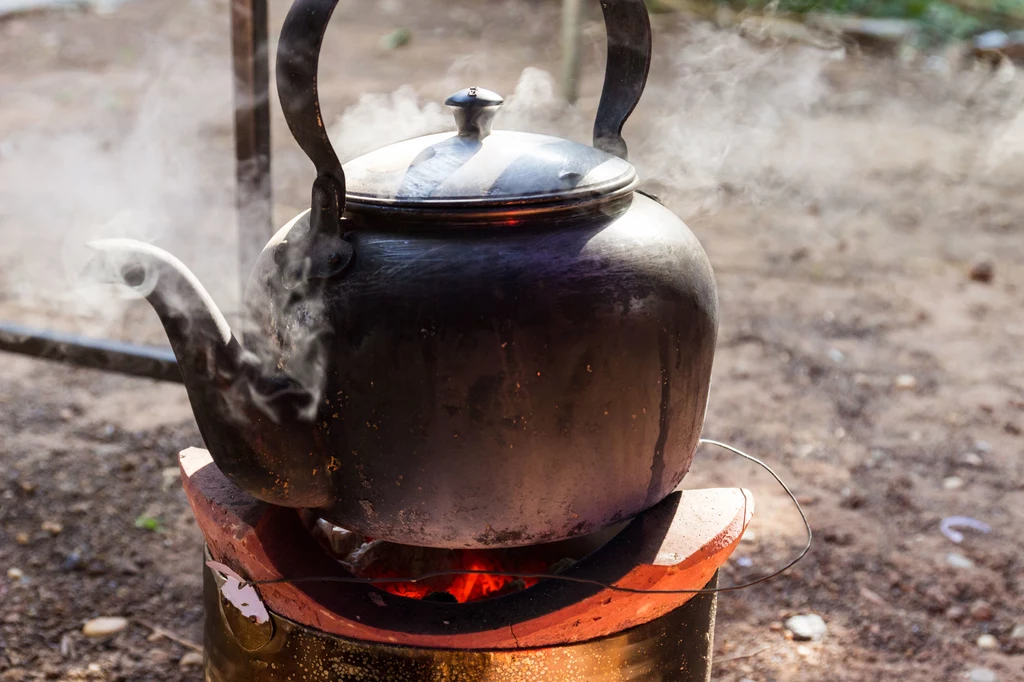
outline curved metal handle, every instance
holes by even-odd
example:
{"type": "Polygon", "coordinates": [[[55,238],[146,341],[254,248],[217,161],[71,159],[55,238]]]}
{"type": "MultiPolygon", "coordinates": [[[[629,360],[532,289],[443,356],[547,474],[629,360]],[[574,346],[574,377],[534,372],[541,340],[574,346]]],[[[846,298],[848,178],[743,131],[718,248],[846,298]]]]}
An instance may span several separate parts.
{"type": "Polygon", "coordinates": [[[638,104],[644,90],[649,72],[652,52],[652,34],[648,10],[644,0],[601,0],[607,35],[608,50],[605,79],[594,128],[593,147],[627,160],[627,146],[621,134],[624,124],[638,104]]]}
{"type": "MultiPolygon", "coordinates": [[[[277,61],[277,78],[278,92],[286,120],[294,138],[316,167],[319,184],[335,185],[328,194],[337,193],[338,217],[344,207],[345,179],[340,161],[328,138],[319,103],[317,77],[319,54],[326,29],[338,0],[296,0],[288,12],[280,36],[277,61]]],[[[651,27],[645,0],[601,0],[608,40],[608,53],[605,80],[594,128],[594,147],[623,158],[627,158],[627,146],[621,135],[622,128],[639,101],[645,87],[651,60],[651,27]]]]}
{"type": "Polygon", "coordinates": [[[324,191],[329,198],[329,212],[340,218],[345,202],[345,178],[340,161],[330,141],[323,121],[318,94],[318,62],[324,35],[338,0],[296,0],[288,12],[280,34],[276,68],[278,93],[286,121],[296,141],[313,163],[318,174],[313,193],[313,211],[324,210],[324,191]]]}

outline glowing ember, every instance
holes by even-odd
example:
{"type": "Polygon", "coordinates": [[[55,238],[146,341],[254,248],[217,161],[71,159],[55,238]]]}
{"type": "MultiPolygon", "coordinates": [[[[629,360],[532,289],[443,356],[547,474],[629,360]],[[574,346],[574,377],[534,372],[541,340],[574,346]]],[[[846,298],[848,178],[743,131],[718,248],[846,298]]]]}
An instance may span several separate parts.
{"type": "MultiPolygon", "coordinates": [[[[381,589],[396,595],[411,598],[422,599],[436,592],[447,592],[460,603],[482,599],[500,592],[514,582],[519,581],[523,588],[537,584],[538,579],[520,579],[504,576],[471,573],[453,576],[448,576],[415,583],[386,583],[378,585],[381,589]]],[[[463,550],[455,550],[450,553],[450,563],[444,570],[467,570],[530,573],[544,572],[548,569],[546,562],[538,560],[517,561],[515,566],[507,565],[499,559],[500,550],[485,551],[463,550]]]]}
{"type": "MultiPolygon", "coordinates": [[[[433,548],[396,544],[345,530],[326,521],[310,516],[306,524],[325,548],[353,574],[362,578],[402,579],[439,572],[468,570],[534,574],[552,572],[552,568],[574,559],[560,543],[516,548],[503,548],[484,550],[433,548]]],[[[432,578],[416,582],[375,583],[377,587],[394,595],[416,599],[424,599],[432,595],[446,593],[460,604],[535,586],[539,579],[523,579],[483,573],[469,573],[432,578]]]]}

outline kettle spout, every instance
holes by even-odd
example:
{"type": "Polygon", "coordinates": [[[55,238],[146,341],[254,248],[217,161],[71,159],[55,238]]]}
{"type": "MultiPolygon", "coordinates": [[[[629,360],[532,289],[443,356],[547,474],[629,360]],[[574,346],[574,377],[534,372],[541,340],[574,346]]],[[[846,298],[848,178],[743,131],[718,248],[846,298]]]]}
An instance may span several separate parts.
{"type": "Polygon", "coordinates": [[[157,247],[131,239],[105,239],[91,242],[87,245],[96,252],[82,273],[83,279],[126,286],[147,299],[160,319],[183,373],[204,376],[221,365],[226,369],[241,363],[244,352],[212,298],[192,272],[177,258],[157,247]],[[209,366],[196,366],[200,358],[221,361],[209,366]]]}
{"type": "Polygon", "coordinates": [[[159,317],[178,363],[199,430],[217,466],[237,485],[262,501],[289,507],[315,507],[327,505],[331,498],[326,475],[311,481],[308,472],[309,463],[281,461],[277,442],[287,438],[302,438],[309,426],[301,423],[318,398],[301,383],[277,369],[276,359],[262,359],[242,346],[206,289],[181,261],[160,248],[130,239],[105,239],[87,244],[96,252],[82,275],[94,281],[125,285],[147,299],[159,317]]]}

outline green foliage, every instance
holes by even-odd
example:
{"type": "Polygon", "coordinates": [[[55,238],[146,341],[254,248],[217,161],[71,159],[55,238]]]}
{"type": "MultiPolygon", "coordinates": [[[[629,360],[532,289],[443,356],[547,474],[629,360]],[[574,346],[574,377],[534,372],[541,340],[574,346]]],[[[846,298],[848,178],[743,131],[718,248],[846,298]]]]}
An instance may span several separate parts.
{"type": "Polygon", "coordinates": [[[814,12],[853,15],[871,18],[894,18],[915,20],[921,24],[921,37],[925,43],[935,43],[964,38],[986,30],[998,28],[1012,28],[1024,15],[1024,0],[737,0],[740,9],[766,10],[771,9],[781,13],[802,14],[814,12]]]}
{"type": "Polygon", "coordinates": [[[160,533],[164,532],[164,527],[159,519],[145,515],[141,515],[135,519],[135,527],[141,529],[153,532],[160,533]]]}

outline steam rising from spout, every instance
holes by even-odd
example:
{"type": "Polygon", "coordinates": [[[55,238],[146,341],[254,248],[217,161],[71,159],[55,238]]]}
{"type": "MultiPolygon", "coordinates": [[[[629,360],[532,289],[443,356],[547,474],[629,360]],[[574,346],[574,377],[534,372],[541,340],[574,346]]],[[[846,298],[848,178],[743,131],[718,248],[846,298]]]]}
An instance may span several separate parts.
{"type": "Polygon", "coordinates": [[[195,404],[197,413],[211,411],[211,402],[218,406],[213,410],[243,426],[253,419],[252,407],[277,424],[290,419],[310,420],[314,415],[323,387],[323,344],[315,337],[301,339],[302,353],[290,364],[298,370],[293,374],[282,372],[280,355],[271,356],[261,345],[262,356],[243,348],[207,291],[181,261],[155,246],[129,239],[112,239],[91,242],[88,246],[97,253],[82,275],[102,283],[121,284],[147,299],[161,320],[195,404]]]}

